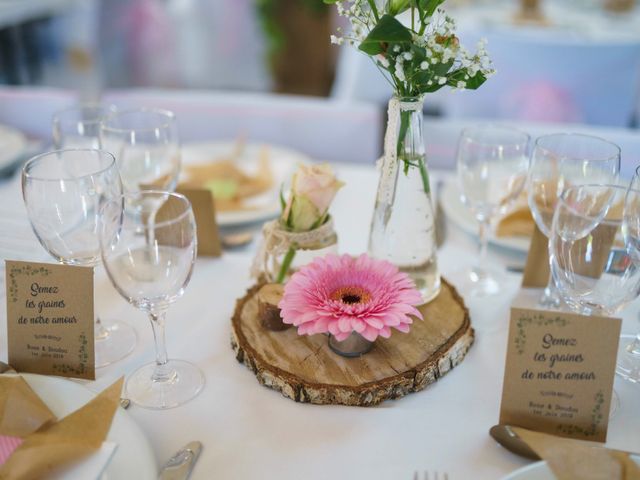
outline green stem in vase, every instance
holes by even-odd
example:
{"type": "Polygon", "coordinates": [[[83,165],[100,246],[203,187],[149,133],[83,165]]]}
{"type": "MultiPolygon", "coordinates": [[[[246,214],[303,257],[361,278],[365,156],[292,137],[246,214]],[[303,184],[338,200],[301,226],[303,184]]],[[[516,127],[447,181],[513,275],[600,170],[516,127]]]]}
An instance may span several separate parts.
{"type": "Polygon", "coordinates": [[[292,245],[287,252],[284,258],[277,277],[276,279],[276,283],[283,283],[285,277],[289,269],[294,258],[296,253],[296,250],[292,245]]]}
{"type": "Polygon", "coordinates": [[[420,170],[420,172],[423,184],[424,190],[427,195],[431,194],[430,193],[429,175],[426,167],[426,163],[424,159],[420,158],[418,161],[418,167],[420,170]]]}
{"type": "Polygon", "coordinates": [[[402,159],[404,163],[404,171],[405,175],[408,174],[410,164],[409,160],[405,158],[404,151],[404,144],[408,130],[409,125],[410,121],[411,111],[400,111],[400,125],[398,134],[397,149],[397,155],[398,159],[402,159]]]}

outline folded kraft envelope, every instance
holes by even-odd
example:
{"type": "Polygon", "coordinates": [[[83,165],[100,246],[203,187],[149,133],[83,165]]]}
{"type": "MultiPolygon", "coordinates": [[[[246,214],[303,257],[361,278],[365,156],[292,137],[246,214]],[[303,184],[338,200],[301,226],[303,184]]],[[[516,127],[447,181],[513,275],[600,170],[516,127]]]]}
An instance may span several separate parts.
{"type": "Polygon", "coordinates": [[[600,445],[589,442],[558,437],[517,427],[512,427],[519,437],[527,443],[541,458],[545,460],[558,480],[640,480],[640,467],[632,460],[627,452],[605,448],[600,445]]]}
{"type": "Polygon", "coordinates": [[[8,377],[0,376],[0,409],[4,405],[4,409],[0,411],[0,435],[16,438],[15,433],[29,431],[28,425],[41,425],[20,438],[21,442],[0,468],[0,480],[24,480],[39,479],[60,468],[65,467],[97,451],[102,445],[110,429],[113,417],[118,407],[123,381],[123,377],[84,406],[57,422],[49,410],[49,418],[39,408],[43,406],[48,411],[46,406],[20,377],[8,377]],[[30,418],[23,408],[15,404],[12,392],[6,392],[5,385],[10,385],[21,392],[31,403],[30,412],[37,416],[30,418]],[[24,385],[17,381],[13,384],[7,384],[6,379],[20,378],[24,385]],[[33,400],[34,395],[39,403],[33,400]],[[29,392],[24,389],[25,384],[29,392]]]}

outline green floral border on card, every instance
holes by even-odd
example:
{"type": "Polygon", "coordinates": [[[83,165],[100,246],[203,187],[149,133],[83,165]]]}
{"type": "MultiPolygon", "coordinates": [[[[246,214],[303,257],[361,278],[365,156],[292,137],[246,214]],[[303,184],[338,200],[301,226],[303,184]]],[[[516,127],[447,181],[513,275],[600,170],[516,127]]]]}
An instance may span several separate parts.
{"type": "Polygon", "coordinates": [[[514,340],[516,351],[519,355],[524,354],[527,338],[525,328],[532,325],[537,326],[547,326],[554,325],[562,327],[566,326],[570,324],[569,320],[559,315],[551,317],[545,317],[545,315],[541,313],[537,313],[533,314],[526,314],[517,319],[516,326],[516,334],[514,340]]]}
{"type": "Polygon", "coordinates": [[[78,359],[79,363],[77,365],[73,365],[66,363],[57,363],[53,365],[54,372],[64,375],[72,374],[79,375],[83,375],[87,373],[88,369],[87,365],[89,357],[88,352],[88,340],[86,332],[82,331],[78,338],[80,346],[78,352],[78,359]]]}
{"type": "Polygon", "coordinates": [[[10,302],[14,303],[18,301],[18,294],[17,279],[19,275],[33,276],[36,275],[48,276],[52,273],[50,269],[44,266],[34,267],[29,264],[25,264],[21,265],[16,265],[12,266],[8,274],[8,286],[7,297],[10,302]]]}
{"type": "Polygon", "coordinates": [[[603,390],[599,390],[594,397],[594,405],[591,412],[591,423],[589,427],[585,429],[583,427],[571,424],[567,425],[558,425],[556,428],[558,432],[568,435],[576,435],[578,434],[587,437],[595,436],[598,431],[598,427],[602,424],[604,417],[603,408],[605,396],[603,390]]]}

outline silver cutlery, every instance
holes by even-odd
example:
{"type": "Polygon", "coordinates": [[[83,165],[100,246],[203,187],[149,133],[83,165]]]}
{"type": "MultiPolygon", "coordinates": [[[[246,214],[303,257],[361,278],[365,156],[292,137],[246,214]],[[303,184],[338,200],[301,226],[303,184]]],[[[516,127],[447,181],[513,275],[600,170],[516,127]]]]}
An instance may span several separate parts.
{"type": "Polygon", "coordinates": [[[424,470],[421,476],[419,471],[414,472],[413,480],[449,480],[448,474],[444,472],[440,473],[437,471],[432,472],[424,470]]]}
{"type": "Polygon", "coordinates": [[[202,448],[202,443],[198,441],[194,441],[187,444],[173,455],[162,467],[157,480],[186,480],[188,479],[201,452],[202,448]]]}
{"type": "Polygon", "coordinates": [[[507,265],[506,270],[513,273],[523,273],[525,269],[525,266],[523,265],[507,265]]]}
{"type": "Polygon", "coordinates": [[[10,365],[4,362],[0,361],[0,374],[5,373],[17,373],[15,369],[10,365]]]}
{"type": "Polygon", "coordinates": [[[539,460],[540,458],[535,452],[535,451],[514,432],[509,425],[498,424],[492,427],[489,431],[490,436],[495,439],[498,443],[511,452],[529,459],[539,460]]]}

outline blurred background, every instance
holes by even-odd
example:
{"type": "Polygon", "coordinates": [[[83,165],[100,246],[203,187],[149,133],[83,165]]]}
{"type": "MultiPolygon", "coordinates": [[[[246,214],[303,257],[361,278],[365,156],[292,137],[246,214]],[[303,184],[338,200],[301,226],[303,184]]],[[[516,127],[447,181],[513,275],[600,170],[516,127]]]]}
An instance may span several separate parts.
{"type": "MultiPolygon", "coordinates": [[[[168,89],[203,89],[219,91],[272,92],[330,97],[342,101],[362,101],[385,106],[391,91],[369,59],[347,46],[331,46],[329,36],[339,24],[334,8],[323,4],[322,0],[0,0],[0,84],[57,87],[74,90],[83,101],[96,98],[105,90],[141,87],[168,89]]],[[[528,121],[637,127],[639,115],[640,65],[640,8],[631,0],[451,0],[443,4],[457,21],[460,41],[470,49],[480,37],[486,37],[498,74],[477,92],[438,92],[427,100],[426,113],[453,118],[502,118],[528,121]]]]}

